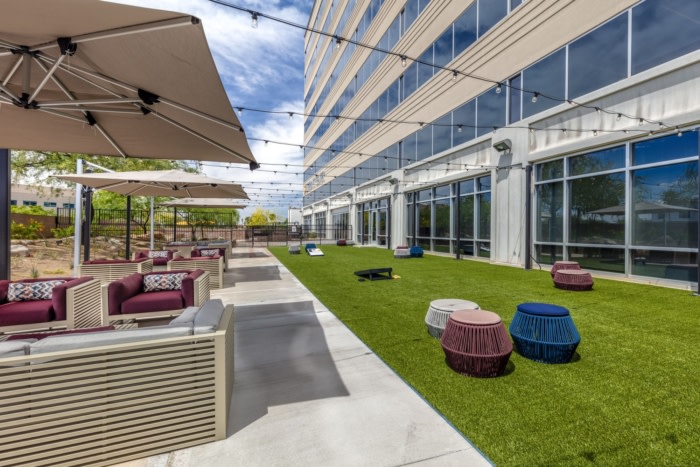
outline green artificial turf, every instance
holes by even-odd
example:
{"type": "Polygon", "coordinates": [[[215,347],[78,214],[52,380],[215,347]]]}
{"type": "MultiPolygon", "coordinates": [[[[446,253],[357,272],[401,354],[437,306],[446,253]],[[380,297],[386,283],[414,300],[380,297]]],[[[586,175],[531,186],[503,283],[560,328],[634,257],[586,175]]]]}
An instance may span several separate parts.
{"type": "Polygon", "coordinates": [[[557,466],[602,465],[619,466],[700,465],[700,378],[697,366],[700,361],[700,298],[687,291],[595,278],[594,290],[581,293],[554,289],[548,267],[528,271],[517,268],[429,255],[422,258],[394,259],[392,250],[322,245],[325,256],[290,255],[285,247],[273,247],[269,250],[352,331],[498,466],[557,466]],[[553,365],[533,362],[513,352],[505,375],[497,378],[476,378],[459,375],[446,365],[440,342],[428,335],[424,321],[431,300],[456,297],[477,302],[482,308],[499,314],[508,328],[519,302],[546,302],[568,308],[582,338],[572,363],[553,365]],[[353,271],[390,266],[398,279],[360,282],[353,271]]]}

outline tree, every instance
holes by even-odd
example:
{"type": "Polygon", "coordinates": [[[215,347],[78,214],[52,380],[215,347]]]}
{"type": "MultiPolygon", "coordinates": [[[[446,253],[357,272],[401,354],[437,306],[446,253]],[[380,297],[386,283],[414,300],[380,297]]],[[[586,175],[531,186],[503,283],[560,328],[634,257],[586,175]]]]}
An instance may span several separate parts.
{"type": "Polygon", "coordinates": [[[277,221],[277,216],[274,212],[270,210],[266,210],[261,207],[257,207],[253,213],[248,217],[245,220],[246,225],[251,226],[266,225],[275,224],[277,221]]]}

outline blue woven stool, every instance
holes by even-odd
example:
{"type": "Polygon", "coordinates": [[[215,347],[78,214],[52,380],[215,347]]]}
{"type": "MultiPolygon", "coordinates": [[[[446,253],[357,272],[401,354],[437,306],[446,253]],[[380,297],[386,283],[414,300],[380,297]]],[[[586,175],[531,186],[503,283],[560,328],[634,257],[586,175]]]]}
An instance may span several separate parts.
{"type": "Polygon", "coordinates": [[[516,351],[524,357],[538,362],[549,363],[566,363],[570,362],[580,341],[580,336],[568,310],[560,306],[543,303],[523,303],[517,306],[517,310],[509,327],[509,331],[513,340],[516,351]]]}
{"type": "Polygon", "coordinates": [[[411,257],[418,258],[422,257],[424,253],[423,248],[419,246],[413,246],[409,249],[409,253],[411,257]]]}

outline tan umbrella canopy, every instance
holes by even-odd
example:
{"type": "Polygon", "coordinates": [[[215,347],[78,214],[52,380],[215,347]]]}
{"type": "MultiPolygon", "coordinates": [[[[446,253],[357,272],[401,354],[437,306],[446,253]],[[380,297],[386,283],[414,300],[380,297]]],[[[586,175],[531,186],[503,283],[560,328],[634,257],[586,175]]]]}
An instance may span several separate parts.
{"type": "Polygon", "coordinates": [[[180,198],[182,199],[177,199],[160,203],[161,206],[172,207],[210,208],[223,208],[242,209],[248,206],[239,203],[242,201],[239,199],[205,198],[180,198]]]}
{"type": "Polygon", "coordinates": [[[0,29],[0,147],[147,158],[217,161],[235,163],[256,163],[224,89],[207,43],[201,22],[190,15],[92,0],[3,0],[0,29]]]}
{"type": "MultiPolygon", "coordinates": [[[[214,161],[249,164],[252,170],[257,164],[218,74],[200,20],[190,15],[92,0],[3,0],[0,17],[0,148],[55,151],[143,158],[214,161]]],[[[9,150],[0,149],[0,224],[7,224],[0,231],[0,278],[9,277],[9,225],[10,173],[9,150]]]]}
{"type": "Polygon", "coordinates": [[[164,170],[162,171],[139,171],[104,173],[90,173],[63,175],[57,175],[55,178],[72,182],[129,196],[156,196],[193,198],[197,197],[250,199],[240,184],[209,177],[205,175],[174,170],[164,170]]]}

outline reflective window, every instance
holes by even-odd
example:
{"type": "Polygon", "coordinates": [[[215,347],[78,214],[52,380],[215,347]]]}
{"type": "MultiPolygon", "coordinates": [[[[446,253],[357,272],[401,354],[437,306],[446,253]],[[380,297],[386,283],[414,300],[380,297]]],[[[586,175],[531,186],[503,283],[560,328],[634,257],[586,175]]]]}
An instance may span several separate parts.
{"type": "Polygon", "coordinates": [[[417,154],[418,160],[422,160],[429,157],[433,155],[432,148],[432,128],[430,125],[426,125],[416,133],[417,139],[417,154]]]}
{"type": "Polygon", "coordinates": [[[496,128],[501,128],[505,126],[506,114],[506,93],[497,93],[495,88],[491,89],[477,98],[477,136],[492,132],[496,128]]]}
{"type": "Polygon", "coordinates": [[[522,76],[524,93],[523,94],[523,118],[525,118],[550,108],[561,102],[543,97],[542,94],[554,97],[561,97],[565,95],[565,49],[560,49],[549,56],[529,67],[523,71],[522,76]],[[539,96],[534,95],[539,92],[539,96]]]}
{"type": "Polygon", "coordinates": [[[474,179],[464,181],[460,182],[459,186],[460,190],[460,194],[463,195],[469,193],[473,193],[474,191],[474,179]]]}
{"type": "Polygon", "coordinates": [[[453,111],[453,123],[454,127],[453,138],[453,145],[455,146],[471,140],[476,137],[476,100],[471,100],[453,111]]]}
{"type": "Polygon", "coordinates": [[[451,185],[444,185],[435,188],[435,198],[441,198],[450,197],[451,193],[451,185]]]}
{"type": "Polygon", "coordinates": [[[572,180],[569,184],[571,188],[569,214],[569,241],[576,243],[599,244],[618,244],[623,245],[625,236],[624,230],[625,222],[624,218],[625,186],[624,173],[609,174],[572,180]]]}
{"type": "Polygon", "coordinates": [[[632,65],[631,72],[635,74],[691,52],[700,48],[700,2],[693,0],[647,0],[632,8],[632,65]]]}
{"type": "Polygon", "coordinates": [[[639,142],[632,145],[632,155],[633,165],[641,165],[688,157],[698,156],[698,132],[685,132],[680,136],[672,135],[639,142]]]}
{"type": "Polygon", "coordinates": [[[479,177],[477,180],[477,191],[487,191],[491,190],[491,177],[489,176],[482,176],[484,177],[479,177]]]}
{"type": "Polygon", "coordinates": [[[522,90],[522,81],[521,76],[519,73],[517,76],[510,79],[508,83],[509,107],[509,112],[508,123],[513,123],[521,120],[522,96],[521,88],[522,90]]]}
{"type": "Polygon", "coordinates": [[[417,60],[421,63],[417,63],[418,69],[417,86],[418,88],[425,84],[428,80],[432,78],[434,72],[433,61],[433,49],[431,45],[417,60]]]}
{"type": "Polygon", "coordinates": [[[698,162],[691,162],[633,171],[632,176],[633,199],[632,210],[632,222],[633,228],[632,243],[639,246],[697,248],[698,240],[698,162]]]}
{"type": "Polygon", "coordinates": [[[478,35],[482,36],[508,13],[508,0],[479,0],[478,31],[478,35]]]}
{"type": "Polygon", "coordinates": [[[475,216],[474,201],[474,195],[469,195],[465,196],[461,196],[459,200],[459,235],[461,239],[474,239],[474,220],[475,216]]]}
{"type": "Polygon", "coordinates": [[[407,66],[406,71],[403,75],[403,85],[402,100],[409,98],[413,92],[417,89],[417,74],[418,64],[414,62],[407,66]]]}
{"type": "Polygon", "coordinates": [[[625,250],[621,248],[589,247],[570,247],[569,250],[570,257],[575,258],[582,268],[587,269],[591,269],[619,273],[623,273],[625,268],[624,260],[625,258],[625,250]]]}
{"type": "Polygon", "coordinates": [[[434,202],[435,220],[434,237],[449,238],[450,236],[450,215],[451,211],[450,206],[450,199],[442,199],[434,202]]]}
{"type": "Polygon", "coordinates": [[[402,142],[402,156],[401,154],[402,162],[402,166],[408,165],[416,161],[416,134],[414,133],[405,138],[402,142]]]}
{"type": "Polygon", "coordinates": [[[437,154],[452,147],[452,114],[447,114],[434,122],[433,127],[433,153],[437,154]]]}
{"type": "Polygon", "coordinates": [[[674,280],[696,282],[698,281],[697,252],[684,252],[653,249],[634,249],[630,251],[632,259],[632,274],[674,280]]]}
{"type": "Polygon", "coordinates": [[[538,185],[536,191],[537,195],[536,202],[536,233],[535,237],[536,241],[547,242],[559,242],[563,241],[563,182],[556,182],[538,185]]]}
{"type": "Polygon", "coordinates": [[[564,176],[564,160],[562,159],[552,161],[540,164],[535,165],[536,179],[539,181],[543,181],[561,178],[564,176]]]}
{"type": "Polygon", "coordinates": [[[434,44],[434,62],[436,66],[444,67],[453,59],[453,41],[452,26],[450,26],[438,39],[434,44]]]}
{"type": "Polygon", "coordinates": [[[418,217],[418,237],[431,237],[431,203],[427,202],[422,203],[417,203],[418,217]]]}
{"type": "Polygon", "coordinates": [[[454,52],[455,56],[460,54],[476,41],[477,37],[477,22],[476,18],[477,10],[477,2],[475,2],[454,22],[454,52]]]}
{"type": "Polygon", "coordinates": [[[582,175],[622,168],[625,166],[625,156],[626,152],[624,146],[617,147],[569,158],[569,176],[582,175]]]}
{"type": "Polygon", "coordinates": [[[477,195],[477,201],[479,204],[478,233],[478,238],[483,240],[490,239],[491,201],[491,192],[487,192],[477,195]]]}
{"type": "Polygon", "coordinates": [[[569,87],[568,94],[569,98],[575,98],[583,95],[625,78],[627,74],[627,51],[628,29],[627,14],[625,13],[587,34],[569,45],[569,87]]]}

